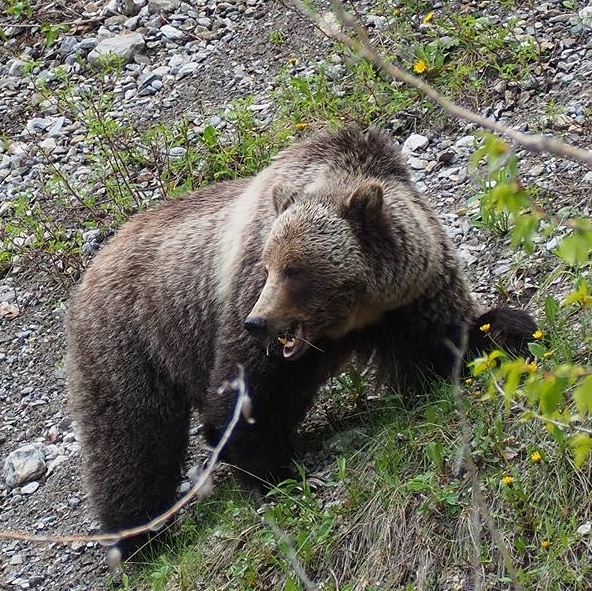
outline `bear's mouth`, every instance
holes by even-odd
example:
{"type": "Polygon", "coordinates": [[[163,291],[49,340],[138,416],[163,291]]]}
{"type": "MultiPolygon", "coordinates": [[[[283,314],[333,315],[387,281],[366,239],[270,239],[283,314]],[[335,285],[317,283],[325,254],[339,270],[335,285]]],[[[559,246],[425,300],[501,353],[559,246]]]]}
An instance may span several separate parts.
{"type": "Polygon", "coordinates": [[[293,324],[290,328],[284,331],[277,336],[277,340],[283,347],[283,355],[285,359],[294,360],[302,356],[306,351],[308,349],[309,343],[305,338],[305,328],[303,323],[299,322],[293,324]]]}

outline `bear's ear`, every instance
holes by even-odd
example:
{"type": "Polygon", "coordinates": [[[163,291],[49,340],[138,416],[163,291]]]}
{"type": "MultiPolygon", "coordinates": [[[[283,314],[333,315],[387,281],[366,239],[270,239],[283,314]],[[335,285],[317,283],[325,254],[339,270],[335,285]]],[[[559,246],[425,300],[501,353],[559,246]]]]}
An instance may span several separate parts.
{"type": "Polygon", "coordinates": [[[297,195],[297,190],[289,184],[277,184],[272,189],[272,199],[274,207],[277,213],[280,214],[287,209],[294,200],[297,195]]]}
{"type": "Polygon", "coordinates": [[[343,207],[343,211],[344,217],[361,221],[373,221],[377,219],[382,211],[383,207],[383,188],[380,182],[374,180],[370,180],[365,182],[355,189],[345,200],[343,207]]]}

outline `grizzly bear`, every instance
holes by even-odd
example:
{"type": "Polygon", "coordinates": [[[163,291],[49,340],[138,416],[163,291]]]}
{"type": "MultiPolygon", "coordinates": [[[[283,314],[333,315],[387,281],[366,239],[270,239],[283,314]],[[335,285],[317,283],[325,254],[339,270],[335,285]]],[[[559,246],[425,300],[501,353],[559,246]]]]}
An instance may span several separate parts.
{"type": "Polygon", "coordinates": [[[215,445],[227,426],[235,400],[235,392],[218,392],[220,384],[236,377],[238,364],[243,366],[252,403],[253,423],[242,418],[223,451],[223,460],[236,467],[239,477],[252,484],[276,482],[290,475],[292,437],[322,384],[349,361],[372,362],[385,384],[402,392],[421,389],[433,377],[451,377],[461,347],[468,351],[494,345],[478,329],[486,320],[498,345],[522,353],[536,325],[527,313],[502,307],[483,315],[472,297],[455,250],[434,212],[416,190],[398,149],[385,133],[350,126],[334,132],[322,132],[281,152],[269,167],[253,178],[217,183],[132,217],[97,256],[71,300],[67,315],[67,374],[70,406],[79,429],[92,501],[107,532],[141,524],[168,508],[175,499],[187,446],[191,409],[197,407],[208,444],[215,445]]]}

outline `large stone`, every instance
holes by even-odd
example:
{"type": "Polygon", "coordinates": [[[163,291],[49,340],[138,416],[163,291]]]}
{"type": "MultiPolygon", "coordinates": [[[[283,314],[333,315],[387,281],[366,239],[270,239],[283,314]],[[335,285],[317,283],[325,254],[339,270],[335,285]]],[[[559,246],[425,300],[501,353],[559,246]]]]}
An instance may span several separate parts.
{"type": "Polygon", "coordinates": [[[135,54],[141,51],[145,45],[144,37],[140,33],[134,32],[129,33],[123,33],[103,40],[88,54],[88,59],[91,64],[97,64],[102,58],[112,54],[120,57],[128,62],[132,60],[135,54]]]}
{"type": "Polygon", "coordinates": [[[40,444],[28,444],[10,453],[7,457],[4,463],[4,477],[7,486],[11,488],[16,487],[25,482],[42,476],[46,470],[46,466],[43,448],[40,444]]]}
{"type": "Polygon", "coordinates": [[[420,134],[414,133],[409,136],[404,142],[402,147],[402,151],[406,154],[416,152],[425,148],[429,144],[429,139],[425,136],[420,134]]]}

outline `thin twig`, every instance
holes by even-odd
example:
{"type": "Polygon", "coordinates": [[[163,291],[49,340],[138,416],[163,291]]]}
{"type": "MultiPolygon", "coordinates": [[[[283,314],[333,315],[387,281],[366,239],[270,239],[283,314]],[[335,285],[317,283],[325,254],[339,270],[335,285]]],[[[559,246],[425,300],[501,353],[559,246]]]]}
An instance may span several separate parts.
{"type": "Polygon", "coordinates": [[[265,524],[269,526],[280,543],[281,542],[284,546],[284,553],[286,558],[294,570],[295,573],[304,587],[306,591],[318,591],[316,584],[311,581],[297,555],[295,550],[288,537],[277,525],[273,520],[268,517],[263,520],[265,524]]]}
{"type": "Polygon", "coordinates": [[[452,376],[453,381],[452,390],[455,406],[459,419],[462,444],[462,454],[465,461],[466,468],[470,476],[474,503],[485,522],[497,548],[501,555],[506,569],[512,581],[513,586],[516,591],[520,591],[524,588],[518,579],[517,572],[506,545],[491,515],[480,487],[479,471],[471,452],[472,433],[465,408],[461,388],[461,381],[463,358],[463,352],[466,348],[467,335],[465,331],[460,348],[456,347],[452,342],[448,344],[454,355],[455,359],[452,376]]]}

